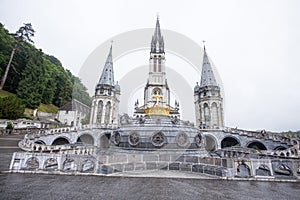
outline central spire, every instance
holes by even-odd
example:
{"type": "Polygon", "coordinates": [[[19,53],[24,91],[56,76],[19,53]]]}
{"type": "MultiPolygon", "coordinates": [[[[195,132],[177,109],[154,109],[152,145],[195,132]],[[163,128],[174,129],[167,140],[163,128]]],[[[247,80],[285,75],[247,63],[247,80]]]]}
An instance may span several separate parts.
{"type": "Polygon", "coordinates": [[[164,53],[164,40],[161,34],[159,19],[158,15],[157,18],[155,30],[153,37],[152,35],[151,46],[151,53],[164,53]]]}
{"type": "Polygon", "coordinates": [[[179,108],[179,104],[176,103],[174,108],[170,104],[170,90],[167,83],[166,75],[165,58],[164,45],[164,41],[160,27],[159,17],[157,16],[156,24],[153,36],[151,42],[151,47],[149,63],[149,74],[148,78],[147,83],[144,90],[144,105],[139,107],[138,100],[135,104],[135,109],[134,116],[142,116],[157,115],[170,116],[180,118],[179,108]]]}

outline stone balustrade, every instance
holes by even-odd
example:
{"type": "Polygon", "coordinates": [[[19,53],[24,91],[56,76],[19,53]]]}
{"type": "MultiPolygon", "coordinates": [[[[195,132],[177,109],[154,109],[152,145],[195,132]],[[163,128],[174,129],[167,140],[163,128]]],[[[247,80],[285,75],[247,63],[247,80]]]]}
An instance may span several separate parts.
{"type": "Polygon", "coordinates": [[[299,140],[300,136],[296,135],[292,135],[292,137],[289,133],[289,135],[286,134],[282,135],[274,133],[268,133],[264,131],[259,132],[257,131],[250,131],[239,129],[226,127],[223,131],[226,133],[237,134],[241,136],[245,136],[257,138],[258,139],[271,140],[275,142],[279,142],[284,143],[288,145],[294,145],[295,141],[299,140]],[[287,137],[288,136],[290,137],[287,137]]]}
{"type": "Polygon", "coordinates": [[[296,141],[297,143],[293,146],[287,149],[283,150],[260,150],[250,149],[238,148],[234,148],[222,149],[218,150],[218,154],[222,157],[232,158],[233,157],[242,157],[247,156],[254,155],[262,157],[262,156],[269,157],[291,158],[295,158],[299,159],[300,158],[299,143],[300,142],[296,141]]]}
{"type": "Polygon", "coordinates": [[[95,153],[95,147],[91,146],[76,146],[68,144],[69,145],[47,145],[34,143],[34,141],[30,139],[31,138],[27,135],[25,135],[24,139],[19,142],[19,147],[24,150],[30,152],[41,152],[39,153],[46,152],[59,152],[63,154],[66,153],[70,153],[86,155],[91,155],[95,153]],[[67,152],[70,150],[71,150],[71,152],[67,152]]]}

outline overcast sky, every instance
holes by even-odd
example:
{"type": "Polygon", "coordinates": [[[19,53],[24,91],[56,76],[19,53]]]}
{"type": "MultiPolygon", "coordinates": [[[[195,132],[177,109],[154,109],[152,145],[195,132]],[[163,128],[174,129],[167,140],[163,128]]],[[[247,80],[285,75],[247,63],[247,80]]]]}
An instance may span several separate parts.
{"type": "Polygon", "coordinates": [[[87,58],[96,47],[116,35],[131,30],[154,27],[157,13],[159,13],[162,28],[175,31],[188,37],[202,46],[202,40],[206,41],[208,52],[215,65],[222,80],[226,99],[225,122],[227,126],[244,128],[253,130],[264,129],[273,131],[300,130],[300,5],[300,1],[294,1],[284,0],[280,1],[272,0],[230,1],[226,0],[190,1],[163,1],[159,0],[143,1],[138,0],[134,1],[73,1],[46,0],[42,1],[24,0],[0,0],[0,20],[10,32],[14,32],[24,23],[31,22],[36,32],[34,39],[35,45],[46,53],[53,55],[60,59],[65,67],[77,74],[87,58]]]}

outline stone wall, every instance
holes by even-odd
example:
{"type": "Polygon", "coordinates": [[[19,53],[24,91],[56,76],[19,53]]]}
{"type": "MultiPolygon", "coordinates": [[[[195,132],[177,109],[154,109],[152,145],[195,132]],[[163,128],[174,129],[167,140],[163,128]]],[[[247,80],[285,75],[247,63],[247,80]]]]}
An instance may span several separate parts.
{"type": "Polygon", "coordinates": [[[41,172],[56,173],[82,173],[101,174],[105,175],[122,172],[149,170],[169,170],[204,174],[216,177],[229,177],[233,176],[233,164],[232,160],[219,158],[200,157],[199,155],[193,155],[177,153],[134,153],[136,154],[128,153],[121,153],[110,155],[100,155],[94,156],[90,155],[66,154],[58,154],[19,152],[13,154],[13,156],[10,167],[10,172],[28,172],[37,173],[41,172]]]}
{"type": "Polygon", "coordinates": [[[247,159],[202,157],[198,155],[187,153],[161,152],[149,153],[145,152],[141,153],[117,153],[109,155],[105,154],[101,155],[91,154],[81,154],[84,152],[63,153],[54,154],[42,153],[16,152],[13,156],[10,167],[10,171],[24,173],[28,172],[33,173],[53,173],[58,174],[62,173],[77,174],[96,174],[107,175],[117,173],[124,173],[132,171],[157,170],[167,170],[188,173],[204,174],[213,177],[236,179],[242,179],[285,180],[298,180],[300,176],[300,160],[282,159],[247,159]]]}

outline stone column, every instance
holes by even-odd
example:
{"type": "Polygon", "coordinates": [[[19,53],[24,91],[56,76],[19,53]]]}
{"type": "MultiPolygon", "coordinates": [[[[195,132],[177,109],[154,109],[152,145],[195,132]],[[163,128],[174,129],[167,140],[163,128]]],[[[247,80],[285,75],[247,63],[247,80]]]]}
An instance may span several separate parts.
{"type": "Polygon", "coordinates": [[[103,100],[103,107],[102,111],[101,122],[100,126],[104,124],[105,124],[105,118],[106,108],[107,100],[103,100]]]}
{"type": "Polygon", "coordinates": [[[97,99],[95,102],[94,109],[93,122],[93,124],[96,124],[97,123],[96,119],[97,120],[98,109],[98,105],[99,101],[97,99]]]}

